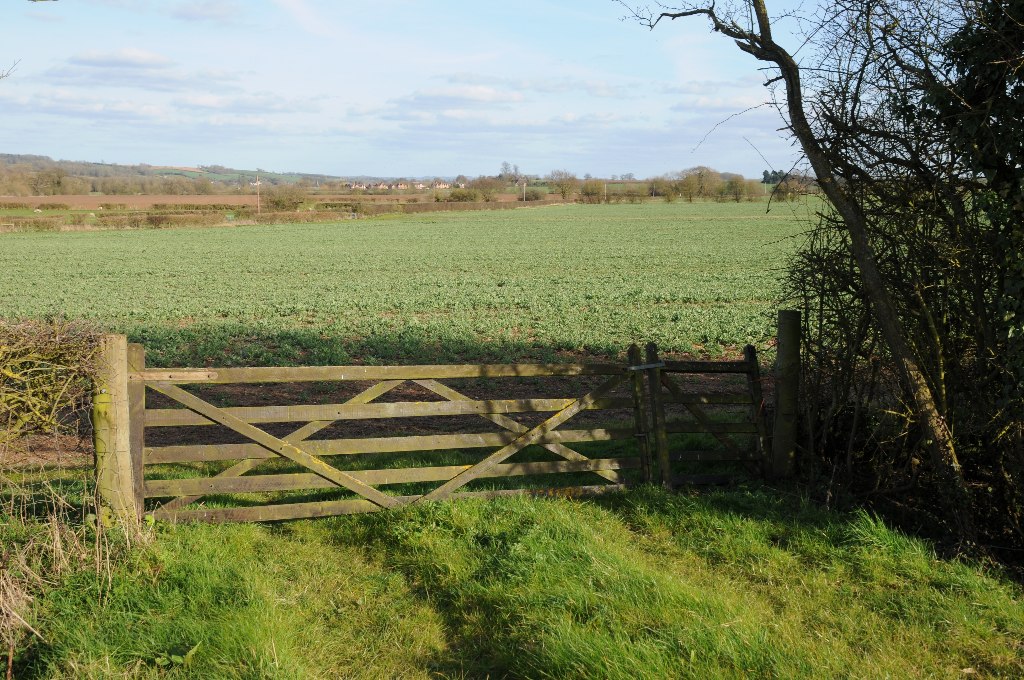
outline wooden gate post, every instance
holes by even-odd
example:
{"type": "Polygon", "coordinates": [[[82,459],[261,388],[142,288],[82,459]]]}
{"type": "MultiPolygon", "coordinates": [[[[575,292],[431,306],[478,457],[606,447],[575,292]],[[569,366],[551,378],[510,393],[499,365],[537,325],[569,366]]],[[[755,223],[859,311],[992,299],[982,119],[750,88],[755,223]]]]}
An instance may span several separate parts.
{"type": "Polygon", "coordinates": [[[144,510],[144,478],[143,455],[145,428],[145,400],[146,388],[144,380],[137,376],[146,370],[146,365],[144,345],[130,342],[127,346],[127,367],[129,374],[128,382],[129,448],[132,471],[133,491],[136,515],[141,518],[144,510]]]}
{"type": "Polygon", "coordinates": [[[763,475],[770,474],[770,463],[767,428],[765,420],[765,406],[762,391],[759,361],[756,348],[749,344],[744,347],[744,358],[748,365],[747,382],[751,397],[751,405],[750,414],[757,430],[756,449],[760,460],[763,475]]]}
{"type": "Polygon", "coordinates": [[[644,377],[643,371],[638,369],[643,362],[641,350],[635,343],[628,348],[628,360],[633,374],[631,378],[632,395],[634,402],[634,420],[635,432],[639,449],[643,483],[653,483],[648,419],[643,381],[644,377]]]}
{"type": "Polygon", "coordinates": [[[95,453],[97,490],[101,504],[120,519],[135,522],[138,518],[131,450],[128,384],[128,354],[127,341],[125,335],[106,335],[101,338],[99,372],[95,386],[92,416],[95,453]]]}
{"type": "Polygon", "coordinates": [[[777,355],[775,370],[775,417],[772,442],[772,459],[770,472],[772,477],[777,478],[785,477],[792,474],[795,460],[799,392],[801,315],[798,310],[779,310],[778,316],[777,355]]]}
{"type": "Polygon", "coordinates": [[[672,475],[666,428],[666,417],[664,401],[662,396],[661,373],[660,367],[664,365],[659,358],[656,344],[652,342],[646,345],[646,361],[650,368],[647,369],[654,436],[655,451],[663,486],[667,489],[673,489],[675,480],[672,475]]]}

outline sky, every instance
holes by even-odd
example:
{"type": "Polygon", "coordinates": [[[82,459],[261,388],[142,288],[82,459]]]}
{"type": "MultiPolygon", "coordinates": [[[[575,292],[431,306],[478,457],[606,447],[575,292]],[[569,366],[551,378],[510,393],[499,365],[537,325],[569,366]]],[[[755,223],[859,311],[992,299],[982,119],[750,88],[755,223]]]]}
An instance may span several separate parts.
{"type": "Polygon", "coordinates": [[[61,0],[54,2],[3,1],[0,11],[0,70],[14,69],[0,84],[0,153],[47,155],[56,159],[192,167],[203,165],[349,176],[415,177],[496,175],[505,161],[538,176],[560,168],[581,175],[650,177],[703,165],[759,179],[766,168],[788,170],[797,156],[777,112],[770,106],[759,64],[697,18],[664,23],[652,31],[625,17],[625,7],[610,0],[433,0],[61,0]]]}

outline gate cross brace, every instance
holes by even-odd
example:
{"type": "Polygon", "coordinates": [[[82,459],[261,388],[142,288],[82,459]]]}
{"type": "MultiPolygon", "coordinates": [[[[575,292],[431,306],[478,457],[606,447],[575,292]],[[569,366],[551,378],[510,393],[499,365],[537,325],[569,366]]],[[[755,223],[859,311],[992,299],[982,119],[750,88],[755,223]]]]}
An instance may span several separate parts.
{"type": "MultiPolygon", "coordinates": [[[[465,395],[435,380],[414,380],[414,382],[428,390],[451,401],[469,399],[465,395]]],[[[482,418],[490,421],[516,434],[522,434],[528,432],[529,428],[510,417],[496,413],[491,414],[480,414],[482,418]]],[[[567,460],[576,461],[585,461],[590,459],[578,452],[562,444],[556,443],[543,444],[546,449],[567,460]]],[[[593,472],[608,481],[621,482],[621,474],[617,471],[602,471],[593,472]]]]}
{"type": "MultiPolygon", "coordinates": [[[[347,404],[366,404],[385,394],[405,382],[404,380],[391,380],[378,383],[361,392],[345,402],[347,404]]],[[[310,422],[286,436],[281,440],[291,444],[295,444],[330,426],[337,421],[331,420],[310,422]]],[[[215,478],[241,477],[268,459],[262,458],[250,458],[241,461],[217,474],[215,478]]],[[[163,511],[174,511],[182,508],[202,498],[202,496],[196,495],[176,498],[160,506],[163,511]]]]}
{"type": "Polygon", "coordinates": [[[402,502],[385,494],[328,464],[291,443],[274,436],[240,419],[170,383],[164,382],[146,383],[156,390],[208,418],[237,432],[277,454],[289,459],[322,477],[354,492],[379,506],[386,508],[395,508],[401,506],[402,502]]]}
{"type": "MultiPolygon", "coordinates": [[[[686,402],[685,407],[710,434],[729,450],[735,454],[742,456],[740,449],[733,439],[724,433],[711,432],[712,424],[705,411],[697,404],[686,402]]],[[[677,400],[684,400],[685,396],[682,391],[675,382],[670,379],[668,375],[662,372],[661,377],[662,383],[677,400]]]]}
{"type": "Polygon", "coordinates": [[[535,443],[539,439],[591,405],[598,399],[612,390],[625,380],[626,375],[619,375],[611,378],[587,395],[581,397],[497,451],[488,456],[478,463],[413,502],[444,500],[455,490],[467,484],[477,477],[510,457],[527,446],[535,443]]]}

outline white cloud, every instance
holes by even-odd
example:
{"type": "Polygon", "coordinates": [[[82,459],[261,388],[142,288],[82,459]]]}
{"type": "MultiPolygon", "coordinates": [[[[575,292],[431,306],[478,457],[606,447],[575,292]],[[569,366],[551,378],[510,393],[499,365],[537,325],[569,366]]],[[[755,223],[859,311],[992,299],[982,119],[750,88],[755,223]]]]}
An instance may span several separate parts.
{"type": "Polygon", "coordinates": [[[232,0],[191,0],[187,2],[181,2],[169,10],[170,16],[180,20],[190,22],[210,22],[220,24],[230,24],[236,22],[243,12],[242,7],[236,2],[232,0]]]}
{"type": "Polygon", "coordinates": [[[51,115],[60,117],[81,118],[98,121],[153,120],[165,118],[168,112],[160,105],[150,102],[142,102],[133,100],[102,98],[84,96],[81,92],[67,89],[56,89],[46,92],[7,98],[5,108],[9,111],[29,112],[36,115],[51,115]]]}
{"type": "Polygon", "coordinates": [[[670,107],[670,111],[689,114],[727,113],[740,114],[756,108],[770,106],[768,98],[757,93],[738,93],[733,95],[713,96],[694,96],[684,97],[683,101],[670,107]]]}
{"type": "Polygon", "coordinates": [[[134,66],[137,60],[147,64],[145,55],[133,55],[125,62],[122,52],[71,57],[66,64],[48,69],[44,73],[45,79],[60,86],[94,90],[98,88],[119,88],[136,89],[150,92],[209,91],[224,92],[238,90],[238,76],[227,71],[206,69],[191,73],[175,68],[134,66]]]}
{"type": "Polygon", "coordinates": [[[92,67],[126,69],[161,69],[170,66],[173,62],[165,56],[146,50],[129,47],[114,51],[104,52],[91,50],[71,57],[69,61],[73,64],[92,67]]]}
{"type": "Polygon", "coordinates": [[[39,10],[25,12],[25,14],[32,19],[37,21],[49,23],[64,23],[65,19],[62,15],[39,10]]]}
{"type": "Polygon", "coordinates": [[[307,112],[315,108],[308,100],[301,103],[289,101],[277,95],[263,94],[243,96],[233,96],[211,93],[196,93],[184,96],[174,103],[179,106],[184,108],[231,113],[261,114],[274,113],[284,113],[301,111],[307,112]]]}
{"type": "Polygon", "coordinates": [[[612,98],[619,99],[629,97],[634,89],[630,84],[614,84],[606,81],[571,77],[547,78],[513,78],[462,72],[448,77],[448,81],[456,84],[500,86],[507,89],[545,94],[567,94],[575,92],[584,92],[596,98],[612,98]]]}
{"type": "Polygon", "coordinates": [[[284,9],[303,30],[312,35],[320,37],[337,38],[340,31],[321,14],[314,9],[306,0],[272,0],[275,4],[284,9]]]}

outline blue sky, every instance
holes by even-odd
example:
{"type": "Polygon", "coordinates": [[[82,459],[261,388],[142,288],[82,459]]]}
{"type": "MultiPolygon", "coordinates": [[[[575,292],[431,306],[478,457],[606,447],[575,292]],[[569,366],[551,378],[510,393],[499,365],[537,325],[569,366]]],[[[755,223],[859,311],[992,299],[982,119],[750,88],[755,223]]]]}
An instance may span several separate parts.
{"type": "Polygon", "coordinates": [[[347,175],[436,176],[495,174],[505,160],[534,175],[565,168],[578,174],[653,176],[701,164],[758,178],[766,167],[788,169],[795,156],[777,113],[768,106],[724,120],[767,99],[758,63],[696,19],[661,25],[653,32],[623,18],[625,8],[609,0],[522,0],[515,2],[392,0],[64,0],[40,3],[5,0],[1,12],[0,68],[18,65],[0,85],[0,152],[42,154],[61,159],[185,166],[220,164],[234,167],[347,175]]]}

